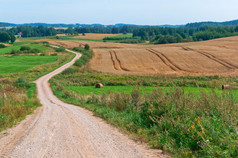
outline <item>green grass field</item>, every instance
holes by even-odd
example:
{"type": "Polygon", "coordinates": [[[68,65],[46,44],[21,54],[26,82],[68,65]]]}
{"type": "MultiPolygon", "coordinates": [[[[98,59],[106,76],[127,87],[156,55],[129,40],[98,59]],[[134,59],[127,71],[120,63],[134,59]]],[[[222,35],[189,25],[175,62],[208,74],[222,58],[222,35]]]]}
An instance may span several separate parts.
{"type": "Polygon", "coordinates": [[[12,73],[21,72],[25,71],[35,66],[43,64],[48,63],[56,62],[59,57],[60,56],[0,56],[0,74],[8,74],[12,73]]]}
{"type": "Polygon", "coordinates": [[[32,49],[36,48],[40,50],[41,51],[45,51],[49,49],[43,46],[32,44],[27,44],[25,45],[18,45],[4,48],[0,49],[0,54],[8,54],[12,51],[11,50],[15,49],[16,50],[20,50],[21,46],[28,46],[32,49]]]}

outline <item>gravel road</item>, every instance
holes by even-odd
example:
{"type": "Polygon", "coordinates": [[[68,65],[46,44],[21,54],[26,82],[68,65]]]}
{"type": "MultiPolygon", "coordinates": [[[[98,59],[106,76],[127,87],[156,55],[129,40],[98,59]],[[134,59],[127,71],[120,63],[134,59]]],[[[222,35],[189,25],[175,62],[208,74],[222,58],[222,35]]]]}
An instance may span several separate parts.
{"type": "Polygon", "coordinates": [[[75,53],[76,57],[70,62],[50,73],[40,78],[35,82],[37,86],[38,98],[43,106],[37,109],[34,114],[27,116],[27,118],[16,126],[0,134],[0,157],[35,158],[49,157],[78,158],[82,157],[89,158],[113,158],[158,157],[167,157],[159,150],[155,150],[147,148],[146,145],[137,143],[101,119],[96,117],[89,111],[82,108],[65,103],[59,100],[53,93],[48,82],[50,78],[56,75],[72,65],[75,61],[81,57],[79,53],[68,50],[68,52],[75,53]]]}

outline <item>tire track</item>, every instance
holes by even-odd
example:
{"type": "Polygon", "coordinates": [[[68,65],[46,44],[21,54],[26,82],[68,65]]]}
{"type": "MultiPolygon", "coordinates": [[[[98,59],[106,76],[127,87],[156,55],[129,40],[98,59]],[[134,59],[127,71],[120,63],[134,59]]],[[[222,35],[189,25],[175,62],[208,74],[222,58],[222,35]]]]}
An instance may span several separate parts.
{"type": "Polygon", "coordinates": [[[178,66],[172,62],[169,58],[162,53],[151,48],[147,48],[146,50],[153,54],[154,54],[159,58],[160,58],[162,62],[173,70],[176,71],[186,71],[184,70],[183,70],[178,66]]]}
{"type": "Polygon", "coordinates": [[[212,60],[224,66],[229,69],[238,69],[238,66],[236,66],[224,60],[220,59],[215,56],[208,53],[204,51],[202,51],[196,50],[189,47],[181,47],[186,51],[192,51],[200,54],[210,59],[211,60],[212,60]]]}
{"type": "Polygon", "coordinates": [[[129,70],[123,67],[120,60],[117,55],[115,51],[111,51],[114,53],[115,57],[115,58],[117,61],[119,65],[120,69],[121,69],[125,71],[129,71],[129,70]]]}
{"type": "Polygon", "coordinates": [[[113,57],[113,55],[111,51],[109,51],[110,56],[113,64],[113,66],[115,70],[119,70],[121,69],[117,68],[116,63],[113,57]]]}

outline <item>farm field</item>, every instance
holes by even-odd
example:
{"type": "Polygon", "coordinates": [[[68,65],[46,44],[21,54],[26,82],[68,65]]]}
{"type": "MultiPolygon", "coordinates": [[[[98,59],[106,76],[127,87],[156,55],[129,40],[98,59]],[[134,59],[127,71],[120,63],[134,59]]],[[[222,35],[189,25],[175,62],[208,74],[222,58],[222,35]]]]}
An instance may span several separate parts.
{"type": "Polygon", "coordinates": [[[238,41],[238,37],[231,37],[217,40],[194,43],[173,44],[153,46],[148,45],[141,48],[132,48],[110,49],[94,49],[94,56],[90,63],[91,68],[98,71],[119,74],[134,74],[145,75],[164,74],[189,75],[193,76],[204,75],[218,75],[227,76],[231,75],[238,76],[238,55],[238,47],[236,43],[238,41]]]}
{"type": "Polygon", "coordinates": [[[97,71],[102,72],[118,74],[147,75],[165,74],[171,75],[190,76],[211,75],[234,76],[238,76],[238,44],[237,46],[238,38],[237,36],[235,37],[230,37],[206,41],[189,43],[169,44],[164,45],[128,44],[104,42],[82,41],[65,41],[49,39],[48,41],[52,44],[60,45],[66,47],[77,47],[81,45],[89,44],[93,51],[94,55],[90,63],[90,68],[97,71]]]}

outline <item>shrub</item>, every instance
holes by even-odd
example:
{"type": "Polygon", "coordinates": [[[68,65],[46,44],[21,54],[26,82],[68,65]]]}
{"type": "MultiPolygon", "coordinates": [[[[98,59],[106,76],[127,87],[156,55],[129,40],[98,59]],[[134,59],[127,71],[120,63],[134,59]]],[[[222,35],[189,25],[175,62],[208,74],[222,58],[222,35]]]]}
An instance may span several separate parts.
{"type": "Polygon", "coordinates": [[[52,56],[57,56],[58,54],[57,53],[53,53],[53,54],[50,55],[52,56]]]}
{"type": "Polygon", "coordinates": [[[6,46],[4,44],[0,44],[0,48],[5,48],[6,46]]]}
{"type": "Polygon", "coordinates": [[[85,44],[84,48],[85,50],[89,50],[90,48],[91,47],[87,44],[85,44]]]}
{"type": "Polygon", "coordinates": [[[12,49],[10,53],[11,54],[20,54],[21,52],[21,51],[13,49],[12,49]]]}
{"type": "Polygon", "coordinates": [[[46,54],[42,54],[44,53],[40,54],[40,56],[46,56],[46,54]]]}
{"type": "Polygon", "coordinates": [[[30,51],[32,49],[28,46],[21,46],[20,51],[30,51]]]}
{"type": "Polygon", "coordinates": [[[50,43],[46,41],[42,41],[42,44],[46,45],[50,43]]]}
{"type": "Polygon", "coordinates": [[[83,48],[78,47],[74,47],[73,50],[78,52],[82,52],[83,50],[83,48]]]}
{"type": "Polygon", "coordinates": [[[27,80],[23,77],[18,78],[15,82],[15,85],[18,87],[30,88],[31,86],[27,80]]]}
{"type": "Polygon", "coordinates": [[[39,53],[41,51],[39,49],[35,48],[30,51],[32,53],[39,53]]]}
{"type": "Polygon", "coordinates": [[[72,74],[75,72],[76,72],[76,70],[72,68],[69,68],[65,70],[62,72],[63,75],[72,74]]]}
{"type": "Polygon", "coordinates": [[[61,48],[56,48],[56,52],[64,52],[65,50],[65,48],[63,47],[59,47],[61,48]]]}
{"type": "Polygon", "coordinates": [[[79,59],[75,61],[77,62],[74,63],[75,66],[81,67],[83,64],[83,62],[79,59]]]}

